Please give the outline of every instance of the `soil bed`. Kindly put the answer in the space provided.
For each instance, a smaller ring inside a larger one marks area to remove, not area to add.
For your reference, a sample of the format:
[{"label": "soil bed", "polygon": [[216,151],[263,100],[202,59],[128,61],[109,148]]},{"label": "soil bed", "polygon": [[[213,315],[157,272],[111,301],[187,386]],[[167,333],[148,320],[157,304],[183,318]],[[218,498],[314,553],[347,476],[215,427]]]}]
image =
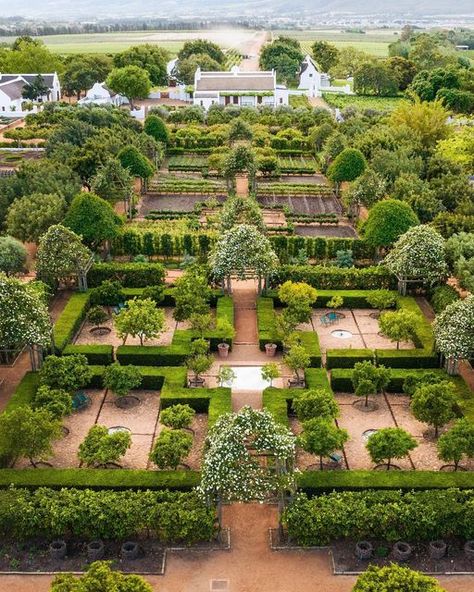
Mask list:
[{"label": "soil bed", "polygon": [[[463,548],[464,542],[458,539],[447,540],[447,552],[444,558],[437,560],[429,558],[429,543],[411,543],[413,550],[412,556],[401,564],[415,570],[423,572],[436,574],[451,573],[474,572],[474,561],[465,557]],[[373,556],[368,560],[361,560],[356,557],[355,552],[356,541],[345,540],[337,542],[331,545],[335,573],[344,573],[363,572],[370,563],[381,567],[395,561],[392,552],[393,543],[389,543],[382,541],[370,541],[374,548]],[[387,556],[380,558],[382,554]]]}]

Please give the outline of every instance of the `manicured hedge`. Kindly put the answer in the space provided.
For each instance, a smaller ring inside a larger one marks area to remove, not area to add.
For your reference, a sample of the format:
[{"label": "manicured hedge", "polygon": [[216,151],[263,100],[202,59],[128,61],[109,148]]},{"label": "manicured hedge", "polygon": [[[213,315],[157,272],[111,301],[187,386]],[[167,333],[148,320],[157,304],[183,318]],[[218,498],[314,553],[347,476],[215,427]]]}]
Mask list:
[{"label": "manicured hedge", "polygon": [[54,325],[53,332],[53,336],[56,353],[61,353],[66,346],[72,341],[76,332],[85,318],[90,305],[90,292],[77,292],[72,295]]},{"label": "manicured hedge", "polygon": [[431,351],[422,349],[400,350],[395,350],[377,349],[375,352],[378,364],[393,368],[439,368],[439,358],[437,354]]},{"label": "manicured hedge", "polygon": [[339,539],[363,540],[370,539],[390,541],[402,540],[416,543],[440,539],[449,539],[455,536],[471,540],[474,536],[474,490],[447,489],[439,490],[423,490],[407,492],[380,489],[376,491],[356,491],[334,492],[309,499],[305,494],[300,494],[285,510],[283,516],[283,524],[287,526],[290,539],[304,546],[315,546],[326,545]]},{"label": "manicured hedge", "polygon": [[300,266],[286,265],[282,265],[272,279],[272,285],[276,287],[288,280],[299,282],[305,282],[318,289],[327,290],[333,290],[394,289],[396,286],[396,278],[385,267],[381,266],[358,268],[341,268],[333,266],[311,265]]},{"label": "manicured hedge", "polygon": [[118,237],[113,240],[111,250],[113,255],[131,255],[144,254],[150,256],[182,256],[186,253],[190,255],[206,258],[212,246],[216,240],[216,233],[203,231],[181,234],[171,234],[156,230],[143,230],[131,228],[127,228],[122,231]]},{"label": "manicured hedge", "polygon": [[[158,390],[162,389],[165,382],[170,389],[178,389],[186,386],[187,369],[183,367],[165,367],[139,366],[138,368],[142,376],[142,381],[139,388],[154,390]],[[105,366],[91,366],[93,374],[90,382],[88,386],[91,388],[102,388],[103,376],[105,370]]]},{"label": "manicured hedge", "polygon": [[137,288],[163,284],[165,277],[164,266],[159,263],[132,263],[112,262],[110,263],[97,263],[93,265],[88,273],[88,284],[90,288],[98,286],[105,280],[118,280],[124,287]]},{"label": "manicured hedge", "polygon": [[120,345],[116,350],[116,358],[119,363],[123,365],[154,366],[179,366],[185,363],[190,351],[188,346],[179,345],[159,346]]},{"label": "manicured hedge", "polygon": [[172,388],[165,384],[162,390],[160,398],[160,405],[162,409],[169,407],[176,404],[187,404],[193,408],[197,412],[208,414],[208,426],[211,427],[221,414],[232,412],[231,389],[223,387],[213,388]]},{"label": "manicured hedge", "polygon": [[[335,259],[337,251],[342,250],[352,250],[355,260],[362,260],[373,259],[375,252],[374,248],[369,245],[364,241],[359,239],[294,236],[269,236],[270,240],[273,247],[280,259],[281,263],[288,263],[291,257],[295,257],[302,251],[306,252],[307,257],[318,261],[331,259]],[[274,193],[278,196],[278,190]]]},{"label": "manicured hedge", "polygon": [[353,368],[356,363],[367,360],[371,361],[375,361],[374,351],[369,349],[333,349],[331,350],[327,350],[326,355],[326,368],[330,369],[335,368]]},{"label": "manicured hedge", "polygon": [[[372,306],[368,303],[367,298],[376,290],[325,290],[317,289],[317,296],[315,301],[313,304],[313,308],[326,308],[328,303],[333,297],[338,296],[343,297],[343,308],[356,309],[364,309],[368,308],[372,309]],[[272,298],[276,307],[283,306],[278,297],[278,290],[268,290],[265,297]],[[399,297],[397,291],[391,291],[397,302]]]},{"label": "manicured hedge", "polygon": [[10,398],[5,408],[5,411],[11,411],[19,407],[31,405],[39,385],[39,373],[30,371],[25,374]]},{"label": "manicured hedge", "polygon": [[111,345],[83,345],[69,344],[64,349],[62,353],[64,355],[68,355],[81,354],[86,356],[89,364],[94,365],[108,365],[114,362],[114,347]]}]

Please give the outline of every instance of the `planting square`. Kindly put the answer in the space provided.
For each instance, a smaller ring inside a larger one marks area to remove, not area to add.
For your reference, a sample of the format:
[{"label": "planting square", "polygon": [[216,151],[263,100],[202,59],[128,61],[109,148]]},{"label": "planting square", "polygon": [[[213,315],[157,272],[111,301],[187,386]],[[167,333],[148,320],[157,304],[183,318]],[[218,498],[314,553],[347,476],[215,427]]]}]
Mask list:
[{"label": "planting square", "polygon": [[99,414],[97,423],[108,427],[117,426],[123,426],[129,429],[134,434],[154,434],[159,407],[159,395],[158,391],[154,391],[136,390],[131,392],[130,395],[139,399],[139,404],[132,407],[123,409],[116,405],[117,397],[112,392],[108,391],[106,398]]}]

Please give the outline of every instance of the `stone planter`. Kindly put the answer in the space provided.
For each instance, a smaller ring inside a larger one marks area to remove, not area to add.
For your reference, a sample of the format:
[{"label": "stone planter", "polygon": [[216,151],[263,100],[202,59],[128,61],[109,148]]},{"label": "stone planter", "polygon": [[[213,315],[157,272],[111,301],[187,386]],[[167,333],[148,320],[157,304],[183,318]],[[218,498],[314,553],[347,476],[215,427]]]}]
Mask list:
[{"label": "stone planter", "polygon": [[50,543],[49,548],[49,553],[52,560],[62,560],[66,556],[67,548],[66,542],[63,540],[55,540]]},{"label": "stone planter", "polygon": [[474,560],[474,540],[470,540],[465,543],[464,548],[464,553],[467,559]]},{"label": "stone planter", "polygon": [[266,344],[265,345],[265,350],[267,357],[275,357],[275,356],[277,349],[277,345],[273,343],[268,343]]},{"label": "stone planter", "polygon": [[411,557],[412,551],[412,546],[405,542],[399,541],[394,544],[393,549],[393,555],[394,559],[400,562],[407,561]]},{"label": "stone planter", "polygon": [[355,550],[356,557],[361,560],[367,560],[371,558],[373,554],[373,547],[371,543],[367,541],[360,541],[356,543]]},{"label": "stone planter", "polygon": [[441,540],[438,540],[429,542],[429,555],[431,559],[438,560],[442,559],[445,555],[447,550],[447,545],[445,541]]},{"label": "stone planter", "polygon": [[121,557],[125,560],[134,560],[138,557],[139,551],[139,546],[137,542],[129,541],[123,543],[121,549]]},{"label": "stone planter", "polygon": [[90,542],[87,546],[87,557],[89,561],[94,561],[101,560],[104,556],[105,549],[104,544],[101,540],[97,540]]},{"label": "stone planter", "polygon": [[230,348],[229,344],[225,343],[219,343],[217,347],[218,348],[218,352],[219,358],[226,358],[228,357]]}]

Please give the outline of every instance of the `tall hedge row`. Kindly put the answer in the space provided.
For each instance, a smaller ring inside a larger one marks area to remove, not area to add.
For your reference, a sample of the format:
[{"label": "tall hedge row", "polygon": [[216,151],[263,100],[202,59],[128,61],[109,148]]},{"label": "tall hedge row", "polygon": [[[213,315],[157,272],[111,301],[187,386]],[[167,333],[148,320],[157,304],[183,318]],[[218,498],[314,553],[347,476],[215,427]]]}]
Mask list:
[{"label": "tall hedge row", "polygon": [[320,265],[308,266],[282,265],[272,279],[272,285],[276,287],[282,283],[289,280],[296,282],[305,282],[318,289],[351,290],[392,289],[396,288],[396,278],[384,266],[377,266],[362,268],[341,268],[333,266],[324,266]]}]

